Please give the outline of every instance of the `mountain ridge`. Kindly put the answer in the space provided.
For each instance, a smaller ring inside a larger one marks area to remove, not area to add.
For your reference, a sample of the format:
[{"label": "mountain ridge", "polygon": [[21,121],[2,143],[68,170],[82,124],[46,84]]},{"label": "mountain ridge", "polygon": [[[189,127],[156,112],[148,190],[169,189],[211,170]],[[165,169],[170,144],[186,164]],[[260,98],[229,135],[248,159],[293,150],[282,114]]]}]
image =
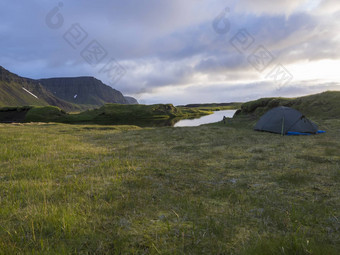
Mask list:
[{"label": "mountain ridge", "polygon": [[22,77],[9,71],[0,65],[0,106],[23,106],[28,105],[45,106],[50,105],[59,107],[66,111],[77,111],[95,108],[103,105],[109,103],[129,104],[132,102],[137,105],[138,103],[136,99],[129,97],[125,98],[121,92],[110,87],[94,77],[89,76],[75,77],[62,77],[39,79],[34,79]]},{"label": "mountain ridge", "polygon": [[55,78],[39,79],[39,82],[48,90],[56,96],[64,100],[72,103],[81,104],[85,104],[97,106],[100,106],[106,103],[110,103],[129,104],[121,92],[110,87],[94,77],[88,76],[84,76],[80,77],[63,77]]},{"label": "mountain ridge", "polygon": [[78,109],[82,109],[81,108],[56,97],[42,86],[38,81],[29,78],[25,78],[15,74],[0,66],[0,106],[21,106],[30,105],[45,106],[50,105],[57,106],[67,111]]}]

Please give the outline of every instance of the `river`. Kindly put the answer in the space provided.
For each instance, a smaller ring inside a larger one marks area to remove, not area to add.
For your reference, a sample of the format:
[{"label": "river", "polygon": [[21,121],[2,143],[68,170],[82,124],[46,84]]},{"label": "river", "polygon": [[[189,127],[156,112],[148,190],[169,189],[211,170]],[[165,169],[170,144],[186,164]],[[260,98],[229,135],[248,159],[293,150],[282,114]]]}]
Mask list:
[{"label": "river", "polygon": [[205,116],[195,119],[187,119],[181,120],[174,125],[174,127],[190,127],[199,126],[205,124],[214,123],[223,120],[223,116],[227,117],[232,118],[236,110],[225,110],[221,111],[215,111],[213,114]]}]

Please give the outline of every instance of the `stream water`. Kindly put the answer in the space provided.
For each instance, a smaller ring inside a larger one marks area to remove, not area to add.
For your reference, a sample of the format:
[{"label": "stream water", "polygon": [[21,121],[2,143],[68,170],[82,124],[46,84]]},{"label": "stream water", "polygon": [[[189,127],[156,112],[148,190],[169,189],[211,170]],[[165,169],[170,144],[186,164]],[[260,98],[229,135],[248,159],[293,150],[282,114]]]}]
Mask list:
[{"label": "stream water", "polygon": [[206,124],[218,122],[222,120],[223,120],[223,116],[227,117],[232,118],[236,110],[225,110],[221,111],[215,111],[213,114],[205,116],[195,119],[187,119],[181,120],[174,125],[174,127],[190,127],[199,126],[203,124]]}]

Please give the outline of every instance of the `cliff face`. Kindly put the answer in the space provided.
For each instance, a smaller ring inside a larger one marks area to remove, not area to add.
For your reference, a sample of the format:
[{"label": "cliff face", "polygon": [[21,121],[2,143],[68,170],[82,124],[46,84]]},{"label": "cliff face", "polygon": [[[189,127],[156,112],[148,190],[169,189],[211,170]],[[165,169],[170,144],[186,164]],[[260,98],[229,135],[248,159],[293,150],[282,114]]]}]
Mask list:
[{"label": "cliff face", "polygon": [[58,78],[43,79],[37,80],[21,77],[12,73],[0,66],[0,106],[22,106],[31,105],[42,106],[51,105],[59,107],[66,111],[78,111],[101,106],[107,103],[130,104],[138,104],[137,100],[131,97],[124,97],[122,93],[104,84],[99,80],[92,77]]},{"label": "cliff face", "polygon": [[139,104],[137,100],[134,98],[129,96],[125,96],[125,98],[128,102],[128,104]]},{"label": "cliff face", "polygon": [[0,106],[19,106],[32,105],[41,106],[52,105],[57,106],[67,111],[74,110],[75,106],[55,96],[43,87],[39,82],[35,80],[22,77],[12,73],[0,66]]},{"label": "cliff face", "polygon": [[57,78],[43,79],[39,80],[42,85],[48,90],[56,96],[71,103],[91,105],[100,106],[106,103],[110,103],[129,104],[133,101],[125,98],[122,93],[106,85],[99,80],[93,77],[77,77],[75,78]]}]

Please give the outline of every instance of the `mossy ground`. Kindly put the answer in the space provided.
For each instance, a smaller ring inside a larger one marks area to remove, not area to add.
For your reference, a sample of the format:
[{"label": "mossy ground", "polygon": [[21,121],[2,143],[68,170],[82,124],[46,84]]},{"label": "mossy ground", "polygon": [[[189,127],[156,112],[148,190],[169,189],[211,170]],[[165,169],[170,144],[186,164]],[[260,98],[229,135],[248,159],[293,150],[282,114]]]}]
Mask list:
[{"label": "mossy ground", "polygon": [[134,126],[115,126],[48,124],[0,124],[0,254],[36,253],[47,254],[77,253],[90,254],[329,254],[339,254],[340,248],[340,120],[330,120],[319,123],[328,132],[322,135],[295,137],[282,137],[278,135],[252,131],[250,122],[235,121],[225,125],[221,123],[193,128],[150,128],[144,129]]},{"label": "mossy ground", "polygon": [[178,108],[185,111],[188,110],[193,110],[210,111],[214,111],[231,110],[240,109],[242,105],[242,103],[231,103],[227,105],[215,104],[200,104],[188,106],[179,106]]},{"label": "mossy ground", "polygon": [[172,126],[181,119],[186,118],[195,118],[210,114],[213,112],[211,110],[191,109],[192,108],[179,109],[170,104],[142,105],[107,104],[97,109],[88,110],[81,112],[67,113],[59,108],[54,106],[34,106],[12,107],[4,107],[0,108],[0,122],[53,122],[73,124],[89,124],[112,125],[136,125],[145,127],[156,126]]},{"label": "mossy ground", "polygon": [[242,104],[241,109],[236,115],[240,116],[245,115],[251,115],[256,117],[260,117],[269,110],[275,107],[280,106],[284,106],[291,107],[302,112],[305,116],[313,118],[326,120],[335,118],[336,119],[340,118],[340,91],[326,91],[318,94],[295,98],[263,98],[253,101]]}]

